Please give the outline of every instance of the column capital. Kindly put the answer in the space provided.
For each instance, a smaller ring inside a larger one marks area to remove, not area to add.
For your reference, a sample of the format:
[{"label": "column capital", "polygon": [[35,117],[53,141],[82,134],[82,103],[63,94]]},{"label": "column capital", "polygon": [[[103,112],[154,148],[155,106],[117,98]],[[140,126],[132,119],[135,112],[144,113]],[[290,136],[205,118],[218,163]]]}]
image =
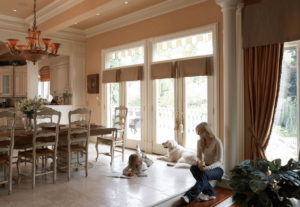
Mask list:
[{"label": "column capital", "polygon": [[237,9],[238,5],[244,2],[243,0],[216,0],[216,4],[220,5],[223,9]]}]

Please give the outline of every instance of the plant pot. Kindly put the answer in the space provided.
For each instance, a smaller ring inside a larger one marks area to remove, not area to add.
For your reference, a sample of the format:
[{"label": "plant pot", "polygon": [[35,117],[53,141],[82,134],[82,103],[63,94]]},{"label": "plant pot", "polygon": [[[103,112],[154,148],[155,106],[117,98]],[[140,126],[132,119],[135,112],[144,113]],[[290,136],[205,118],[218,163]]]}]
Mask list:
[{"label": "plant pot", "polygon": [[24,114],[27,119],[28,119],[28,123],[26,122],[26,118],[24,122],[23,120],[24,127],[26,131],[33,131],[34,127],[33,120],[33,115],[35,114]]},{"label": "plant pot", "polygon": [[69,98],[64,98],[64,104],[67,105],[69,104]]}]

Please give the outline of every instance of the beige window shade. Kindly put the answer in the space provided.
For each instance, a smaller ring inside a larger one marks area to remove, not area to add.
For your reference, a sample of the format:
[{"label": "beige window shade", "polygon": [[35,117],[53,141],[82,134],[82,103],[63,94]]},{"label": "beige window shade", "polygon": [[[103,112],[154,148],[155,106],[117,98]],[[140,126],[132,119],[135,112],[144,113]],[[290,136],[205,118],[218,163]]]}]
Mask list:
[{"label": "beige window shade", "polygon": [[151,67],[151,80],[160,79],[170,78],[174,78],[174,62],[166,62],[168,63],[164,63],[152,64]]},{"label": "beige window shade", "polygon": [[131,81],[143,80],[143,67],[141,66],[136,66],[132,67],[124,68],[120,69],[120,82]]},{"label": "beige window shade", "polygon": [[245,7],[242,12],[242,28],[243,44],[243,48],[255,47],[281,43],[298,40],[300,39],[300,0],[268,0],[257,4]]},{"label": "beige window shade", "polygon": [[40,78],[40,82],[45,82],[50,81],[50,68],[49,66],[45,66],[41,68],[39,72]]},{"label": "beige window shade", "polygon": [[102,83],[113,83],[120,82],[119,79],[120,69],[116,69],[118,70],[107,70],[103,71]]},{"label": "beige window shade", "polygon": [[211,57],[207,58],[202,58],[194,59],[179,61],[178,64],[179,73],[179,77],[184,77],[203,76],[207,76],[212,75],[213,69],[213,58]]}]

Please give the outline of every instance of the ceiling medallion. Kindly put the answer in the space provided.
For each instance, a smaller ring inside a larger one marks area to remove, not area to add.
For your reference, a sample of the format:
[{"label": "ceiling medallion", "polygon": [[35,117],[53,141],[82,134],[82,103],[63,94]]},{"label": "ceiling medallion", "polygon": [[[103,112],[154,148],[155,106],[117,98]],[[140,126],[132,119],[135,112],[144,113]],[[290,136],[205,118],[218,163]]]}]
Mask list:
[{"label": "ceiling medallion", "polygon": [[[28,46],[26,45],[16,45],[18,44],[20,40],[16,39],[7,39],[6,46],[10,51],[11,55],[20,55],[25,58],[25,59],[34,63],[38,62],[42,60],[47,57],[49,58],[58,56],[57,55],[58,49],[63,45],[59,43],[52,43],[51,39],[44,38],[40,40],[41,31],[38,31],[38,27],[36,25],[36,0],[34,0],[34,20],[33,25],[31,29],[28,29],[29,37],[26,37],[26,39],[29,44]],[[40,46],[40,42],[41,42],[45,45],[45,49]]]}]

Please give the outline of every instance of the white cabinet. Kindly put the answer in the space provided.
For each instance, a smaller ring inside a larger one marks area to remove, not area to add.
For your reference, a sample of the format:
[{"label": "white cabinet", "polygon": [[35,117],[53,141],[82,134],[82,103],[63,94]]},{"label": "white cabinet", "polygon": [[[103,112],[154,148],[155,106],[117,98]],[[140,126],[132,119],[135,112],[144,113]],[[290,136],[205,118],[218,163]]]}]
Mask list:
[{"label": "white cabinet", "polygon": [[27,66],[23,66],[21,67],[17,67],[15,68],[14,83],[14,97],[27,97]]},{"label": "white cabinet", "polygon": [[50,64],[50,94],[53,96],[62,96],[63,92],[64,92],[65,88],[69,88],[69,58],[67,57],[59,57],[61,58],[57,58],[51,59]]},{"label": "white cabinet", "polygon": [[[60,111],[61,113],[61,117],[60,124],[69,124],[68,115],[68,114],[72,109],[72,105],[46,105],[46,107],[51,108],[57,111]],[[54,121],[52,122],[57,122],[58,117],[57,116],[53,116],[52,120]]]},{"label": "white cabinet", "polygon": [[6,68],[2,67],[4,68],[0,68],[0,97],[12,97],[13,93],[13,72],[10,68]]}]

